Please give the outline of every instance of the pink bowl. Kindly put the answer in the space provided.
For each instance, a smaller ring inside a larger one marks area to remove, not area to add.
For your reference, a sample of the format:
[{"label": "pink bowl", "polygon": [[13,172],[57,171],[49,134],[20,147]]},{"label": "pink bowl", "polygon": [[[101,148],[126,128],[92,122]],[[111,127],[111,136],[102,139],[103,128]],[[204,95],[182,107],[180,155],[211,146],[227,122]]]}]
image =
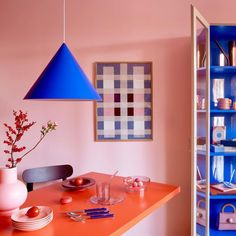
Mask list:
[{"label": "pink bowl", "polygon": [[127,192],[134,193],[139,193],[144,191],[147,187],[150,182],[150,178],[146,176],[131,176],[124,178],[124,184]]}]

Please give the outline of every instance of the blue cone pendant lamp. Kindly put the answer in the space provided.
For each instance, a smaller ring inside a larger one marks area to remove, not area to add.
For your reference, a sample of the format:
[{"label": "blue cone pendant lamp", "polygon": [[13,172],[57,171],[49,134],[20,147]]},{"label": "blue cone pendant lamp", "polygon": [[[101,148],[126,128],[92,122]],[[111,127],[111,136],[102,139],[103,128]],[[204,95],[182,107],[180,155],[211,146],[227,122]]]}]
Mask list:
[{"label": "blue cone pendant lamp", "polygon": [[33,85],[24,98],[25,99],[65,100],[101,100],[100,95],[96,91],[74,57],[65,43],[65,13],[65,0],[63,0],[63,43],[59,49],[44,70],[37,80]]},{"label": "blue cone pendant lamp", "polygon": [[33,85],[24,98],[25,99],[31,99],[64,100],[101,100],[100,95],[96,91],[74,57],[65,43],[63,43],[59,49],[44,70],[37,80]]}]

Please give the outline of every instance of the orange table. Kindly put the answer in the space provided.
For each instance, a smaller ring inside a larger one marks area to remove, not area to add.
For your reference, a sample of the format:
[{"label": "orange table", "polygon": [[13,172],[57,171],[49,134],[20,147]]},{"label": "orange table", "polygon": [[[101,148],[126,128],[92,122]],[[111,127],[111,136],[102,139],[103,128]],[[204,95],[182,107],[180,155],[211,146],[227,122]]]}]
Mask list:
[{"label": "orange table", "polygon": [[[121,203],[115,205],[109,206],[110,211],[115,214],[115,218],[88,220],[84,223],[80,222],[75,222],[70,219],[63,213],[67,211],[76,210],[101,206],[90,203],[89,198],[95,194],[95,187],[82,191],[68,191],[63,188],[60,183],[53,184],[49,186],[30,192],[26,202],[22,207],[27,207],[33,205],[43,205],[52,207],[54,214],[54,218],[52,222],[44,228],[36,231],[28,232],[19,231],[12,228],[10,220],[6,221],[0,221],[0,236],[10,236],[14,235],[23,236],[80,236],[95,236],[120,235],[129,229],[160,206],[172,198],[180,192],[180,187],[170,185],[151,182],[145,192],[144,197],[134,193],[126,195],[121,177],[116,177],[112,180],[113,190],[112,190],[117,196],[123,194],[125,198]],[[110,179],[108,175],[92,172],[84,175],[84,176],[93,178],[96,180]],[[68,204],[62,205],[59,203],[59,199],[63,196],[72,196],[73,202]]]}]

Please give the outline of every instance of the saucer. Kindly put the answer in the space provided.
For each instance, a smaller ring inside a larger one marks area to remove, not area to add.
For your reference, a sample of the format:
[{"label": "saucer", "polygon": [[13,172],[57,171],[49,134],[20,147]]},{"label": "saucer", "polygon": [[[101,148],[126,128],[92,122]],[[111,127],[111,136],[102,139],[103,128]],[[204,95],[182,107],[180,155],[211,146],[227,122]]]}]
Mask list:
[{"label": "saucer", "polygon": [[83,180],[84,184],[82,184],[78,186],[74,185],[71,182],[71,178],[70,180],[66,180],[62,182],[62,186],[68,189],[73,190],[85,190],[85,189],[90,187],[94,185],[95,184],[95,180],[91,178],[85,177],[81,177]]},{"label": "saucer", "polygon": [[111,196],[109,200],[104,202],[100,201],[99,200],[97,197],[98,196],[93,196],[90,198],[90,202],[94,203],[92,204],[107,205],[112,205],[122,202],[124,200],[124,196],[112,197]]}]

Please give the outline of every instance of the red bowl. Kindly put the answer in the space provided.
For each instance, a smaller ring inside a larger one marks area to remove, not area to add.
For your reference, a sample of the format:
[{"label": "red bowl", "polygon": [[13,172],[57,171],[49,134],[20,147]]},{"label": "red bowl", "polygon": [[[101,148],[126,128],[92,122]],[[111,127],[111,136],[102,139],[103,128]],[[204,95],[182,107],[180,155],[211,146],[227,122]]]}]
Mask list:
[{"label": "red bowl", "polygon": [[83,177],[81,177],[83,180],[82,184],[78,185],[73,184],[73,180],[77,178],[71,179],[69,181],[69,179],[62,182],[62,186],[68,189],[73,190],[84,190],[94,185],[95,184],[95,180],[91,178]]}]

